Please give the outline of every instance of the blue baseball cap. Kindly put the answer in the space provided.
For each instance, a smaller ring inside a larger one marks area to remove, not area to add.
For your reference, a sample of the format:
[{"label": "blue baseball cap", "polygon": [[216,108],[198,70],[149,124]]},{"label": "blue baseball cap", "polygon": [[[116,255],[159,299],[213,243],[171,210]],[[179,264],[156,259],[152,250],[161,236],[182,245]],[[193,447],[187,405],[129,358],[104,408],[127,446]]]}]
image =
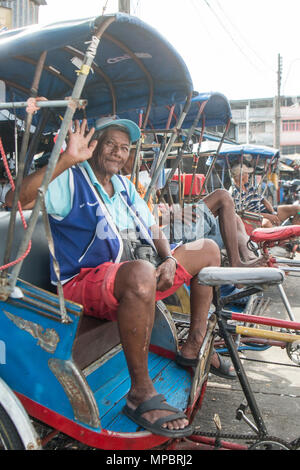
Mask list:
[{"label": "blue baseball cap", "polygon": [[137,124],[130,120],[126,119],[115,119],[112,117],[105,117],[97,120],[95,124],[95,130],[98,131],[106,128],[112,125],[120,126],[121,127],[125,128],[126,131],[129,132],[131,142],[135,142],[140,138],[141,134],[140,128],[139,128]]}]

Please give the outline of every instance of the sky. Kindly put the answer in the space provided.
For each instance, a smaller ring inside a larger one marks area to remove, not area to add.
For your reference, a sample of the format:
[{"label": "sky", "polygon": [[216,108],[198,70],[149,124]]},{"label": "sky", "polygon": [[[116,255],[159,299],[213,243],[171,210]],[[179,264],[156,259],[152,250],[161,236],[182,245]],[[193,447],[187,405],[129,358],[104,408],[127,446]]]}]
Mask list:
[{"label": "sky", "polygon": [[[131,0],[131,14],[138,17],[156,29],[173,45],[185,62],[191,75],[195,90],[199,92],[213,91],[223,93],[229,100],[274,97],[277,93],[278,56],[280,55],[282,66],[281,95],[291,96],[300,95],[300,47],[299,34],[300,0]],[[86,0],[82,1],[66,0],[47,0],[47,6],[40,6],[39,23],[45,24],[68,19],[83,18],[101,15],[105,8],[105,13],[117,12],[118,8],[118,0]]]}]

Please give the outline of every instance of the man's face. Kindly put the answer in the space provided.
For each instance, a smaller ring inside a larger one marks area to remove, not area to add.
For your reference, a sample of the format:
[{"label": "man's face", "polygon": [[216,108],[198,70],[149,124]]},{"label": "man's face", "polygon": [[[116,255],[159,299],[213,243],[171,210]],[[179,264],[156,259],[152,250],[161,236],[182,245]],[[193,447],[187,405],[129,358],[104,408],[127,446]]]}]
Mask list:
[{"label": "man's face", "polygon": [[242,177],[241,179],[240,174],[236,175],[234,179],[237,185],[239,185],[241,180],[242,184],[247,184],[249,179],[249,175],[248,173],[243,171],[242,173]]},{"label": "man's face", "polygon": [[126,133],[116,129],[108,129],[102,145],[101,153],[97,154],[95,162],[98,169],[103,173],[111,175],[118,173],[124,165],[129,157],[130,145],[129,137]]},{"label": "man's face", "polygon": [[[129,153],[129,156],[123,168],[123,173],[126,174],[131,174],[132,170],[133,170],[135,158],[136,150],[135,148],[132,148]],[[140,156],[140,162],[142,159],[140,154]]]},{"label": "man's face", "polygon": [[249,173],[245,172],[242,172],[242,180],[243,184],[244,184],[248,183],[249,179]]}]

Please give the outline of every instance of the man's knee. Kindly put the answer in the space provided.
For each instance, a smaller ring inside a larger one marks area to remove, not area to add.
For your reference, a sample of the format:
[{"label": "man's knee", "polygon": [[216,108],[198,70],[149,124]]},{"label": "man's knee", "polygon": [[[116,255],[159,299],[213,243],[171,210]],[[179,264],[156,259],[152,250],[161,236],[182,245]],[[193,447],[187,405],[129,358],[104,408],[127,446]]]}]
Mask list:
[{"label": "man's knee", "polygon": [[227,190],[221,189],[216,189],[214,192],[215,195],[217,199],[221,204],[222,206],[226,205],[233,206],[234,204],[233,200],[230,194]]},{"label": "man's knee", "polygon": [[300,215],[300,205],[295,205],[297,204],[293,205],[295,211],[295,215]]},{"label": "man's knee", "polygon": [[156,289],[156,274],[154,266],[150,262],[140,260],[125,263],[119,270],[119,276],[116,280],[118,284],[117,288],[122,297],[127,296],[145,300],[145,302],[151,301],[154,298]]},{"label": "man's knee", "polygon": [[198,248],[199,252],[200,258],[203,258],[205,256],[209,260],[209,264],[213,266],[219,265],[221,260],[220,251],[219,247],[216,242],[211,239],[206,238],[204,239],[200,239],[195,242],[194,241],[192,246],[193,250]]},{"label": "man's knee", "polygon": [[221,256],[219,247],[216,242],[210,239],[205,239],[205,246],[204,248],[209,255],[209,257],[210,265],[215,266],[220,265],[221,261]]}]

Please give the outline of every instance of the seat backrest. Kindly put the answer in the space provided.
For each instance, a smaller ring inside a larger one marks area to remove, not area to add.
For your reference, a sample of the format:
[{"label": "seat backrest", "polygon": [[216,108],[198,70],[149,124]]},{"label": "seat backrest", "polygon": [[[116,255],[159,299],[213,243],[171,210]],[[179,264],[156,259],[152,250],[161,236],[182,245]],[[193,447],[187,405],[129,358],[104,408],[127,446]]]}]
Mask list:
[{"label": "seat backrest", "polygon": [[[32,244],[30,252],[23,262],[19,277],[21,279],[31,283],[43,289],[53,291],[53,287],[50,282],[50,258],[47,240],[43,221],[42,214],[40,214],[32,237]],[[2,266],[3,262],[10,217],[10,212],[2,211],[4,212],[0,212],[0,265]],[[19,249],[19,247],[24,235],[24,228],[19,214],[17,214],[12,248],[11,261],[15,260]],[[23,211],[27,224],[30,218],[31,211]]]}]

